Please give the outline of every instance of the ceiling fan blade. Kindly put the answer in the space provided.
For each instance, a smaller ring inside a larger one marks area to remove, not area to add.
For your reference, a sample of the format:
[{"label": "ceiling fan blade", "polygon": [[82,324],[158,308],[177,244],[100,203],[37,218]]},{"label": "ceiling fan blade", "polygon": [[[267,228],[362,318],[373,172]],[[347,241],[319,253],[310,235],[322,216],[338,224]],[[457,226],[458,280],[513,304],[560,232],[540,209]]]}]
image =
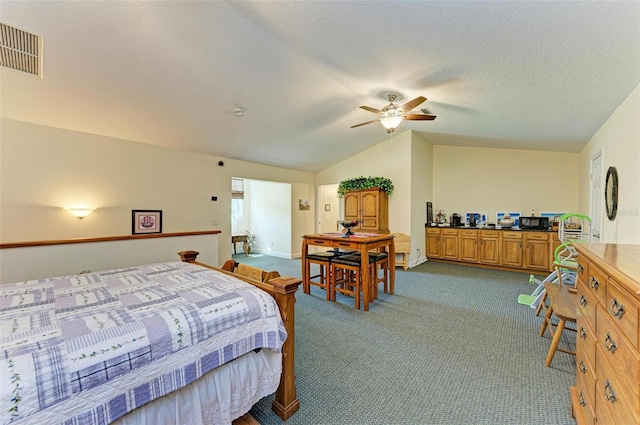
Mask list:
[{"label": "ceiling fan blade", "polygon": [[427,100],[424,96],[420,96],[406,103],[399,108],[402,112],[406,112],[409,111]]},{"label": "ceiling fan blade", "polygon": [[434,120],[436,119],[436,115],[432,115],[412,114],[407,114],[402,117],[406,120]]},{"label": "ceiling fan blade", "polygon": [[382,111],[371,107],[365,106],[360,106],[360,108],[373,113],[380,114],[382,113]]},{"label": "ceiling fan blade", "polygon": [[361,123],[350,127],[351,128],[353,128],[361,126],[375,122],[381,121],[378,119],[375,120],[373,120]]}]

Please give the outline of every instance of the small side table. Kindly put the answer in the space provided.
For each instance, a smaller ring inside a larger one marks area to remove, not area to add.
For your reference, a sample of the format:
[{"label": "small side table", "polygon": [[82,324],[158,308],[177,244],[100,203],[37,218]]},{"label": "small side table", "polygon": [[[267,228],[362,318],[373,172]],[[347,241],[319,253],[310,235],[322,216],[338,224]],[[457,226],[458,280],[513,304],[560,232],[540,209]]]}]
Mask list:
[{"label": "small side table", "polygon": [[248,256],[249,247],[248,242],[248,235],[244,234],[245,235],[241,234],[242,235],[232,235],[232,243],[234,251],[234,254],[237,254],[236,248],[236,244],[239,242],[243,242],[243,250],[245,254],[245,256]]}]

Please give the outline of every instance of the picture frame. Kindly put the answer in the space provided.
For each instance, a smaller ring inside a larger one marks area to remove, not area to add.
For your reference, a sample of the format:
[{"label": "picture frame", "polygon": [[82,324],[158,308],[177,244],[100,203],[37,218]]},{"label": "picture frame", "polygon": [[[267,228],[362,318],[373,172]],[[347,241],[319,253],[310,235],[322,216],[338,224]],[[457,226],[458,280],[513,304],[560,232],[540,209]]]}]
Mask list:
[{"label": "picture frame", "polygon": [[487,212],[466,212],[464,217],[465,219],[465,225],[469,225],[470,220],[469,219],[472,214],[476,217],[475,218],[476,223],[486,223],[487,221]]},{"label": "picture frame", "polygon": [[499,225],[500,221],[504,216],[507,213],[509,214],[514,223],[513,222],[513,227],[519,228],[521,212],[498,212],[496,214],[496,225]]},{"label": "picture frame", "polygon": [[300,211],[309,211],[310,209],[310,203],[308,199],[299,199],[298,205]]},{"label": "picture frame", "polygon": [[141,234],[155,234],[162,233],[162,210],[132,210],[132,235]]},{"label": "picture frame", "polygon": [[558,218],[566,213],[563,212],[541,212],[540,215],[541,217],[545,217],[549,218],[549,222],[551,223],[557,218]]},{"label": "picture frame", "polygon": [[433,209],[432,202],[426,202],[426,223],[429,224],[433,223],[434,218],[433,213]]}]

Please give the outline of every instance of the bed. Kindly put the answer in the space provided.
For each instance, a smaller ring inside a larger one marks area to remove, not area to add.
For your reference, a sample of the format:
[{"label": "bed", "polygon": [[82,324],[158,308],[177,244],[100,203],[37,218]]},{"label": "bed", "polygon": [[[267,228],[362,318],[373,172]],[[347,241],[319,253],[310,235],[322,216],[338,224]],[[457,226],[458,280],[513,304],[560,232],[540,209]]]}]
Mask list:
[{"label": "bed", "polygon": [[119,269],[0,285],[0,341],[2,356],[0,360],[0,424],[92,424],[228,423],[247,412],[256,401],[275,392],[273,409],[284,421],[299,409],[294,372],[294,302],[300,279],[281,276],[262,283],[196,262],[196,251],[181,251],[181,261],[158,263]]}]

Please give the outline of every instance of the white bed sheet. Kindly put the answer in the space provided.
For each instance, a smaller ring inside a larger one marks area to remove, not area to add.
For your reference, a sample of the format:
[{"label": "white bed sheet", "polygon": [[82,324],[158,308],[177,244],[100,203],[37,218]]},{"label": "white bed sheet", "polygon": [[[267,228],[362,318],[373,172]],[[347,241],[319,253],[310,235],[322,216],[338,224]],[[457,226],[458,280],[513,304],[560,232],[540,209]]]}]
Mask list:
[{"label": "white bed sheet", "polygon": [[119,425],[201,425],[205,424],[222,425],[231,424],[232,420],[244,415],[258,401],[264,397],[275,392],[278,388],[282,367],[282,354],[269,349],[262,349],[257,353],[251,352],[231,362],[214,369],[189,385],[151,402],[125,415],[112,424]]}]

